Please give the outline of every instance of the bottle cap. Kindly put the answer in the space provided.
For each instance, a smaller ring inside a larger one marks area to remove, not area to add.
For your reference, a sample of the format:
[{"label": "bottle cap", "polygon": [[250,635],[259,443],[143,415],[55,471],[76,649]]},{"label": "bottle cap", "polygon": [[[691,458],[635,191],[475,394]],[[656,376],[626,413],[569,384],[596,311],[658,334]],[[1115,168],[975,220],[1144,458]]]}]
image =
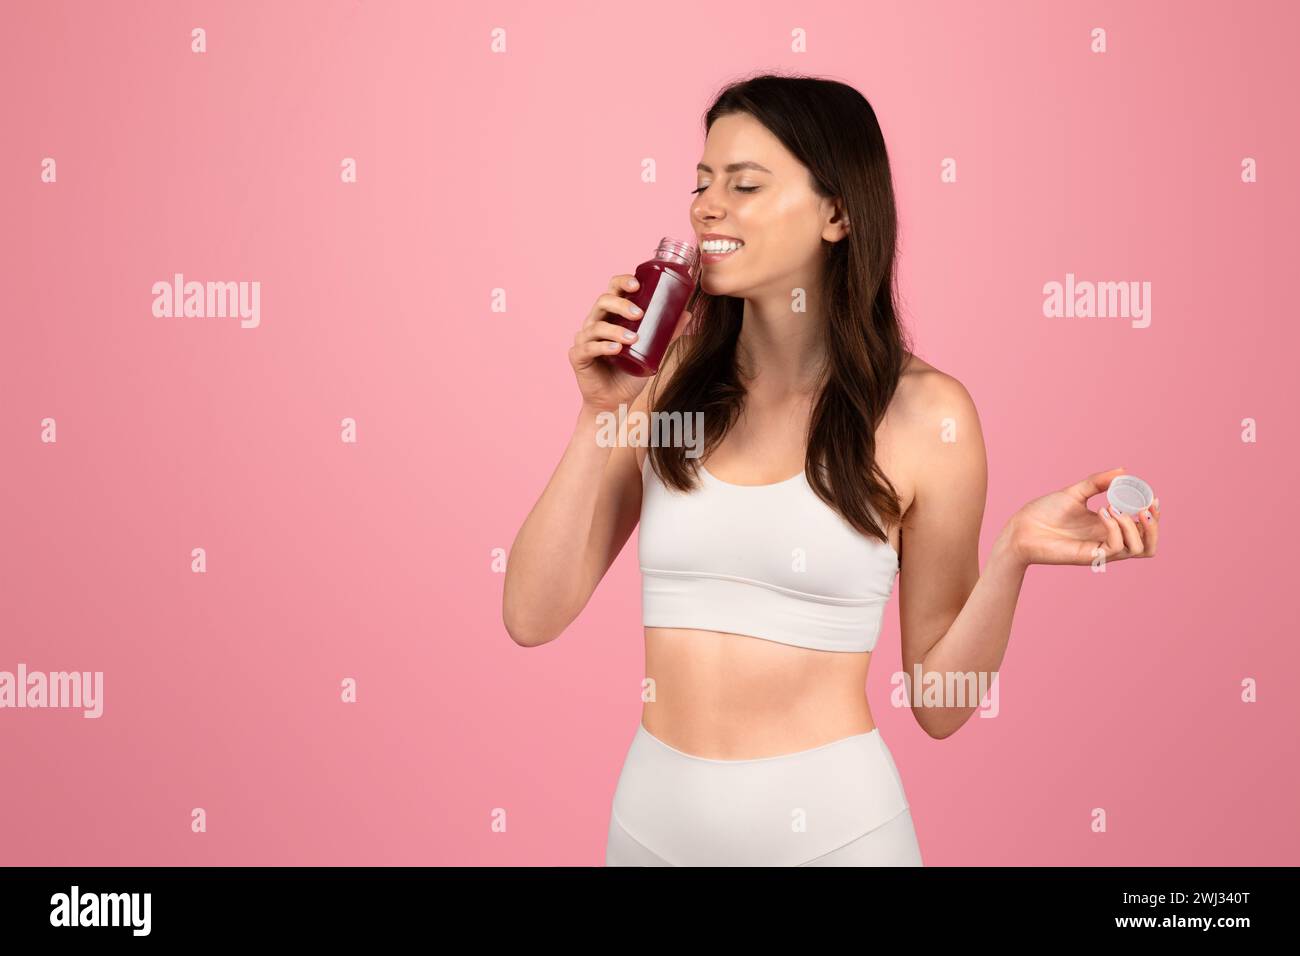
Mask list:
[{"label": "bottle cap", "polygon": [[1146,482],[1134,475],[1124,474],[1112,479],[1107,490],[1107,500],[1112,507],[1126,515],[1135,515],[1150,507],[1154,499],[1153,491]]}]

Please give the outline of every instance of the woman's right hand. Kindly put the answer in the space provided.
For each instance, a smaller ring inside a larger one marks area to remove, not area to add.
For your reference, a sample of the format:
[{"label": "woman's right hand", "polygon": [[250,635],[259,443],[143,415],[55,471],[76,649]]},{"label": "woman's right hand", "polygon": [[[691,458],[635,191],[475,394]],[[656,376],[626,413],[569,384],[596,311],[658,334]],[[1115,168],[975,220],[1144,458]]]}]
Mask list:
[{"label": "woman's right hand", "polygon": [[616,355],[637,341],[636,333],[629,339],[624,337],[627,329],[607,319],[607,315],[614,314],[639,322],[641,315],[632,302],[618,294],[619,290],[636,291],[639,282],[633,275],[623,274],[612,277],[608,290],[599,296],[581,328],[577,332],[569,355],[584,405],[594,409],[616,411],[621,404],[630,404],[643,390],[651,376],[637,376],[625,371],[601,357]]}]

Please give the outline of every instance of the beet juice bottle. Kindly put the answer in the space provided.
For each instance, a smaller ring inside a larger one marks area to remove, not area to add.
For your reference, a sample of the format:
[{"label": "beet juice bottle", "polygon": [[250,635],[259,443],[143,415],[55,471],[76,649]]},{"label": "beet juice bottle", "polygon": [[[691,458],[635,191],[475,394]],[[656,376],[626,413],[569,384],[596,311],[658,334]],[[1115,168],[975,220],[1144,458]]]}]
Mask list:
[{"label": "beet juice bottle", "polygon": [[638,333],[638,339],[614,355],[606,357],[624,371],[636,376],[647,377],[657,372],[679,319],[695,288],[699,270],[699,249],[694,243],[665,237],[661,240],[653,258],[640,264],[634,272],[639,285],[633,292],[619,291],[619,295],[629,299],[644,311],[637,320],[610,313],[606,320]]}]

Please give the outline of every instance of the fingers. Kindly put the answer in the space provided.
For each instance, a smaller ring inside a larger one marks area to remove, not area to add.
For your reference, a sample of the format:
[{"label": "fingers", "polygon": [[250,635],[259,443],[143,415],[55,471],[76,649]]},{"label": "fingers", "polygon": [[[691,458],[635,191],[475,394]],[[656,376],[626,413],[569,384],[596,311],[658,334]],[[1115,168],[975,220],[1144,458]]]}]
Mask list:
[{"label": "fingers", "polygon": [[571,361],[584,367],[590,364],[597,356],[617,354],[624,346],[635,343],[640,336],[637,332],[608,321],[601,320],[584,326],[575,334],[574,345],[570,352]]},{"label": "fingers", "polygon": [[1143,511],[1138,517],[1143,532],[1144,546],[1143,557],[1151,557],[1155,555],[1158,543],[1159,529],[1159,516],[1158,499],[1156,499],[1151,507]]},{"label": "fingers", "polygon": [[593,341],[602,342],[628,343],[636,341],[639,335],[636,331],[606,320],[600,320],[583,327],[575,335],[574,342],[575,346],[583,346]]},{"label": "fingers", "polygon": [[1107,535],[1102,545],[1107,560],[1117,556],[1121,556],[1125,549],[1123,531],[1119,523],[1106,506],[1102,507],[1098,513],[1106,527]]},{"label": "fingers", "polygon": [[[622,274],[613,276],[606,292],[601,294],[597,299],[586,319],[584,325],[601,319],[605,313],[613,311],[623,314],[628,313],[621,307],[610,308],[611,304],[621,303],[631,304],[629,300],[619,294],[623,292],[635,292],[639,287],[639,282],[634,275],[627,274]],[[633,318],[639,318],[639,315],[632,315]]]},{"label": "fingers", "polygon": [[620,274],[612,277],[607,290],[610,293],[617,294],[620,290],[635,291],[639,286],[639,282],[634,275],[628,274]]},{"label": "fingers", "polygon": [[635,342],[639,337],[637,333],[607,319],[610,314],[628,321],[639,322],[642,312],[633,302],[618,293],[623,291],[634,292],[639,288],[639,281],[632,274],[620,274],[612,277],[607,291],[599,296],[588,315],[574,337],[574,343],[568,354],[574,368],[580,370],[590,366],[598,357],[616,354],[627,344]]},{"label": "fingers", "polygon": [[621,350],[623,346],[635,342],[639,336],[636,332],[607,321],[599,321],[591,325],[585,326],[575,336],[574,345],[570,352],[571,359],[579,361],[584,365],[588,364],[598,356],[615,354]]},{"label": "fingers", "polygon": [[638,323],[642,317],[642,311],[630,300],[612,293],[603,293],[597,299],[580,332],[584,331],[590,326],[601,321],[608,315],[616,315]]},{"label": "fingers", "polygon": [[569,352],[570,361],[574,368],[580,370],[590,366],[598,357],[612,355],[620,351],[622,347],[620,343],[596,339],[592,339],[580,345],[576,345],[571,348]]},{"label": "fingers", "polygon": [[1065,490],[1075,496],[1081,501],[1085,501],[1092,496],[1106,490],[1112,479],[1126,470],[1122,467],[1093,474],[1082,480],[1071,485]]},{"label": "fingers", "polygon": [[1122,556],[1127,557],[1145,556],[1146,544],[1143,539],[1143,529],[1139,529],[1134,517],[1116,511],[1104,506],[1099,513],[1107,521],[1109,526],[1117,528],[1121,534],[1123,543]]}]

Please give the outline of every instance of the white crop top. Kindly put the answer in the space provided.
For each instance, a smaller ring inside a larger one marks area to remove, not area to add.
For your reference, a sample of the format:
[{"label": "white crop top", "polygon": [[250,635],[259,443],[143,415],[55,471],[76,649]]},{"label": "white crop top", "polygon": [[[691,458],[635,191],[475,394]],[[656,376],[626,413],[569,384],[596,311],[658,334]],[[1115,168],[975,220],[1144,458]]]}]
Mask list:
[{"label": "white crop top", "polygon": [[813,492],[804,473],[775,484],[748,486],[723,482],[700,465],[701,486],[687,493],[667,487],[651,467],[648,451],[642,467],[643,491],[638,544],[639,563],[643,578],[643,626],[704,629],[750,636],[811,649],[848,652],[873,651],[899,568],[898,554],[891,545],[860,533]]}]

